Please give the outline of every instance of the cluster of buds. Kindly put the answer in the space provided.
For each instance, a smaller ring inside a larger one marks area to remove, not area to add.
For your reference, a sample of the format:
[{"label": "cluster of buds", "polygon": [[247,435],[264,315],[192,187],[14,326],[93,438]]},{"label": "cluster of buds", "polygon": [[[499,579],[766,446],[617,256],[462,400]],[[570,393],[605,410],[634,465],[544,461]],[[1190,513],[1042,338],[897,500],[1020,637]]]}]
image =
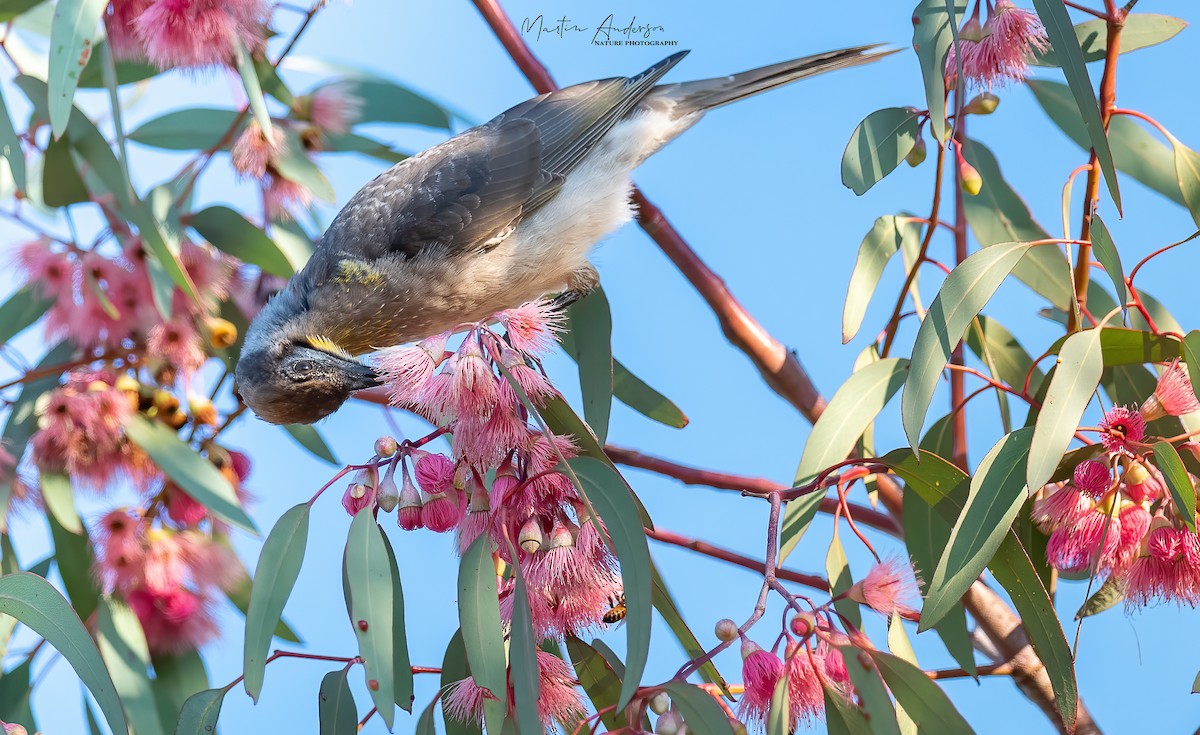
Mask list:
[{"label": "cluster of buds", "polygon": [[[1045,488],[1033,511],[1033,518],[1049,536],[1047,555],[1049,564],[1063,572],[1103,574],[1123,583],[1128,606],[1142,606],[1157,598],[1195,605],[1200,602],[1200,537],[1187,527],[1147,444],[1147,422],[1166,416],[1178,416],[1198,411],[1200,407],[1183,366],[1174,361],[1163,371],[1153,395],[1137,410],[1119,405],[1106,412],[1099,426],[1104,457],[1086,460],[1075,467],[1071,481]],[[1196,452],[1200,445],[1188,444],[1187,448]],[[1197,480],[1189,474],[1193,487]]]},{"label": "cluster of buds", "polygon": [[957,79],[960,56],[963,75],[967,80],[990,89],[1009,81],[1023,81],[1027,75],[1029,60],[1033,53],[1050,49],[1043,26],[1034,11],[1017,7],[1009,0],[986,0],[987,15],[986,22],[980,23],[981,0],[976,0],[973,11],[959,31],[958,43],[951,47],[945,62],[945,73],[948,87],[953,87]]}]

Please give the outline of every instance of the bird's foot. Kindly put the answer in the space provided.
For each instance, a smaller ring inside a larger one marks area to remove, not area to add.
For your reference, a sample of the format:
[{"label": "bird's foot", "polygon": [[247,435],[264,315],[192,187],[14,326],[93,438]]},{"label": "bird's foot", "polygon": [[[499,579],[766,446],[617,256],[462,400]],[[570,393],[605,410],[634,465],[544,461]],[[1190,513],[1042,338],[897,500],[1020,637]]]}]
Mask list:
[{"label": "bird's foot", "polygon": [[591,264],[587,264],[574,272],[567,283],[568,289],[553,299],[552,306],[555,310],[564,311],[573,304],[588,296],[599,284],[599,274]]}]

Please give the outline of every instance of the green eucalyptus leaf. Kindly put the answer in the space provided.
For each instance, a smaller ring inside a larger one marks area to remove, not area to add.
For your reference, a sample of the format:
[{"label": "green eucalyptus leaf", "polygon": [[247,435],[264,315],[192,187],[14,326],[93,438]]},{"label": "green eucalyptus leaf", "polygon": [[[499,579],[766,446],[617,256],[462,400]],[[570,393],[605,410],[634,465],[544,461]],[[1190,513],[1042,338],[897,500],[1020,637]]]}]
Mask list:
[{"label": "green eucalyptus leaf", "polygon": [[[502,702],[506,700],[506,663],[497,593],[495,568],[492,559],[492,544],[487,534],[482,534],[464,553],[459,567],[458,584],[459,617],[463,642],[472,677],[479,686],[491,692],[497,699],[485,698],[485,717],[489,732],[498,732],[504,714]],[[487,702],[498,703],[489,706]]]},{"label": "green eucalyptus leaf", "polygon": [[1177,451],[1168,441],[1158,441],[1153,444],[1153,452],[1157,468],[1162,472],[1175,506],[1176,512],[1191,531],[1196,533],[1196,491],[1185,467]]},{"label": "green eucalyptus leaf", "polygon": [[165,732],[158,715],[158,708],[148,671],[151,660],[144,632],[136,615],[127,605],[107,597],[97,610],[96,637],[98,646],[130,721],[137,735],[160,735]]},{"label": "green eucalyptus leaf", "polygon": [[374,517],[372,506],[358,512],[353,519],[346,543],[343,568],[343,580],[346,587],[350,621],[359,645],[360,654],[364,660],[364,673],[371,698],[390,731],[395,718],[393,617],[394,613],[394,594],[386,539]]},{"label": "green eucalyptus leaf", "polygon": [[213,206],[188,216],[188,224],[216,248],[246,263],[260,267],[265,272],[286,278],[291,276],[303,265],[290,262],[287,254],[258,227],[252,224],[239,213],[226,206]]},{"label": "green eucalyptus leaf", "polygon": [[43,502],[45,506],[60,526],[70,533],[78,535],[83,535],[83,524],[75,505],[73,490],[70,479],[66,474],[43,472],[40,475],[40,489]]},{"label": "green eucalyptus leaf", "polygon": [[179,715],[174,731],[175,735],[211,735],[216,732],[216,728],[223,702],[224,697],[228,690],[223,688],[204,690],[189,697],[184,703]]},{"label": "green eucalyptus leaf", "polygon": [[1095,153],[1118,214],[1122,211],[1121,197],[1115,172],[1114,161],[1100,113],[1099,104],[1086,67],[1082,50],[1079,45],[1065,5],[1059,0],[1031,0],[1045,28],[1046,34],[1056,54],[1088,133],[1092,149]]},{"label": "green eucalyptus leaf", "polygon": [[90,200],[88,191],[71,154],[70,139],[66,137],[49,140],[43,160],[42,199],[49,207],[63,207]]},{"label": "green eucalyptus leaf", "polygon": [[318,694],[318,718],[321,735],[355,735],[358,731],[358,721],[357,708],[348,681],[348,670],[344,668],[327,673],[322,679]]},{"label": "green eucalyptus leaf", "polygon": [[842,183],[860,196],[894,170],[905,158],[915,145],[919,136],[917,111],[912,108],[891,107],[875,111],[861,121],[852,134],[842,157],[841,166]]},{"label": "green eucalyptus leaf", "polygon": [[1091,234],[1093,253],[1096,259],[1104,268],[1113,286],[1123,313],[1127,311],[1127,295],[1124,272],[1118,251],[1106,226],[1098,214],[1092,214]]},{"label": "green eucalyptus leaf", "polygon": [[[225,149],[229,147],[246,121],[245,116],[233,110],[209,108],[190,108],[171,112],[146,122],[128,135],[129,139],[148,146],[172,150],[207,150],[215,147],[225,139]],[[233,135],[226,135],[236,125],[238,126]]]},{"label": "green eucalyptus leaf", "polygon": [[[912,43],[920,64],[925,90],[926,106],[930,114],[930,128],[938,141],[945,142],[949,133],[946,121],[945,61],[960,21],[967,8],[967,0],[920,0],[912,13],[914,28]],[[951,17],[948,9],[952,4],[955,17]]]},{"label": "green eucalyptus leaf", "polygon": [[1174,149],[1174,163],[1176,179],[1184,201],[1196,224],[1200,227],[1200,154],[1172,137],[1171,141]]},{"label": "green eucalyptus leaf", "polygon": [[393,590],[393,659],[395,703],[411,715],[414,699],[414,677],[408,648],[404,606],[404,598],[398,562],[393,547],[385,540],[385,549],[388,553],[390,572]]},{"label": "green eucalyptus leaf", "polygon": [[161,470],[189,495],[220,517],[246,530],[257,533],[256,526],[239,504],[230,483],[213,465],[180,439],[176,432],[163,424],[135,415],[125,425],[125,432],[129,439],[144,450]]},{"label": "green eucalyptus leaf", "polygon": [[[1120,37],[1120,53],[1124,54],[1166,42],[1186,28],[1188,23],[1178,18],[1164,15],[1147,13],[1132,13],[1125,16]],[[1093,62],[1106,58],[1108,27],[1107,19],[1097,19],[1074,25],[1074,31],[1085,62]],[[1051,67],[1060,66],[1054,48],[1042,52],[1034,51],[1031,60],[1034,65]]]},{"label": "green eucalyptus leaf", "polygon": [[297,424],[288,424],[283,426],[287,433],[299,444],[315,456],[330,464],[337,466],[341,465],[318,430],[311,425]]},{"label": "green eucalyptus leaf", "polygon": [[1089,597],[1075,614],[1074,619],[1079,620],[1108,610],[1125,599],[1124,580],[1118,577],[1110,576],[1096,592]]},{"label": "green eucalyptus leaf", "polygon": [[838,613],[857,628],[862,628],[861,611],[857,602],[846,597],[838,598],[848,591],[853,584],[849,563],[836,528],[835,529],[825,561],[828,578],[830,585],[830,593],[834,600],[834,606]]},{"label": "green eucalyptus leaf", "polygon": [[1099,383],[1104,367],[1101,346],[1102,329],[1091,329],[1070,335],[1064,344],[1041,411],[1038,415],[1029,453],[1026,478],[1028,488],[1040,489],[1050,479],[1067,449],[1089,402]]},{"label": "green eucalyptus leaf", "polygon": [[[471,676],[463,635],[461,629],[455,632],[448,644],[444,655],[440,683],[441,691],[445,691],[454,684]],[[454,718],[446,708],[446,697],[441,697],[441,703],[446,730],[446,735],[479,735],[482,731],[481,723],[477,721],[473,722],[462,722]]]},{"label": "green eucalyptus leaf", "polygon": [[707,692],[693,685],[674,680],[664,686],[665,691],[670,695],[672,702],[679,710],[690,731],[707,735],[733,735],[733,731],[728,719],[721,708]]},{"label": "green eucalyptus leaf", "polygon": [[601,712],[600,720],[610,731],[627,725],[624,711],[616,708],[616,704],[622,685],[621,678],[610,664],[592,647],[573,636],[567,636],[566,641],[567,649],[577,678],[597,712]]},{"label": "green eucalyptus leaf", "polygon": [[[878,651],[865,651],[900,705],[921,731],[941,735],[973,735],[974,731],[958,712],[944,692],[919,669],[912,664],[898,657]],[[849,665],[847,669],[853,669],[854,665]]]},{"label": "green eucalyptus leaf", "polygon": [[969,495],[932,578],[922,612],[919,630],[927,630],[944,617],[961,598],[986,567],[1006,535],[1027,497],[1025,480],[1026,463],[1034,429],[1022,428],[1004,437],[986,454],[971,480]]},{"label": "green eucalyptus leaf", "polygon": [[544,731],[538,713],[538,701],[540,697],[539,674],[535,637],[525,582],[519,567],[514,567],[515,581],[509,651],[511,678],[518,728],[521,735],[543,735]]},{"label": "green eucalyptus leaf", "polygon": [[310,509],[308,503],[301,503],[286,511],[275,524],[263,545],[254,575],[256,582],[252,587],[246,616],[244,652],[244,689],[256,703],[263,684],[266,660],[271,641],[280,623],[283,610],[291,593],[303,562],[307,543]]},{"label": "green eucalyptus leaf", "polygon": [[614,389],[614,373],[611,340],[612,322],[608,299],[602,289],[598,286],[584,298],[572,304],[568,309],[568,316],[577,359],[584,414],[585,419],[601,445],[606,441]]},{"label": "green eucalyptus leaf", "polygon": [[11,615],[34,632],[41,636],[61,654],[95,698],[109,727],[115,732],[125,733],[129,728],[115,686],[96,647],[83,624],[65,597],[44,579],[28,572],[19,572],[0,577],[0,613]]},{"label": "green eucalyptus leaf", "polygon": [[2,90],[0,90],[0,156],[6,161],[13,181],[17,189],[21,191],[26,190],[27,185],[24,152],[5,101]]},{"label": "green eucalyptus leaf", "polygon": [[852,646],[841,646],[840,649],[846,664],[846,668],[861,706],[867,717],[868,723],[874,735],[900,735],[899,725],[896,712],[879,671],[870,657],[864,652]]},{"label": "green eucalyptus leaf", "polygon": [[55,139],[61,137],[66,130],[71,113],[73,99],[81,73],[92,54],[92,45],[97,35],[98,24],[107,6],[106,0],[59,0],[55,8],[54,19],[51,27],[48,84],[49,118]]},{"label": "green eucalyptus leaf", "polygon": [[892,215],[878,217],[861,243],[851,277],[843,312],[842,329],[842,341],[847,344],[859,331],[868,305],[877,288],[885,267],[894,254],[901,249],[906,240],[918,238],[920,230],[919,224]]},{"label": "green eucalyptus leaf", "polygon": [[1022,242],[993,245],[974,253],[957,266],[946,278],[920,326],[914,345],[910,370],[905,383],[902,398],[903,426],[914,451],[938,382],[955,346],[963,337],[972,322],[1029,248]]}]

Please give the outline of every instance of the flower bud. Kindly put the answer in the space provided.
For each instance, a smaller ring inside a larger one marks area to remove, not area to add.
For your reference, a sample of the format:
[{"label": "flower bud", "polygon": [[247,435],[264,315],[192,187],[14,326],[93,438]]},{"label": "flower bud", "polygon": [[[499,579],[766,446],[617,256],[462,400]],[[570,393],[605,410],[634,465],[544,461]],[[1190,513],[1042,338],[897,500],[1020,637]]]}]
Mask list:
[{"label": "flower bud", "polygon": [[536,517],[531,517],[522,527],[519,536],[518,542],[521,548],[527,553],[534,553],[542,549],[545,544],[545,535],[540,523]]},{"label": "flower bud", "polygon": [[551,532],[548,547],[550,550],[565,548],[569,548],[574,546],[578,530],[568,519],[565,523],[561,520],[555,522],[555,524]]},{"label": "flower bud", "polygon": [[1123,479],[1126,484],[1133,485],[1141,485],[1150,477],[1150,473],[1142,463],[1136,461],[1131,463],[1124,473]]},{"label": "flower bud", "polygon": [[923,137],[918,135],[915,143],[913,147],[905,157],[905,161],[912,167],[917,167],[927,158],[927,151],[926,144]]},{"label": "flower bud", "polygon": [[194,424],[200,425],[215,426],[217,423],[217,414],[216,409],[211,400],[206,397],[193,395],[188,397],[189,405],[189,412]]},{"label": "flower bud", "polygon": [[422,500],[418,490],[406,468],[404,472],[399,499],[398,524],[403,530],[414,530],[423,527],[421,516]]},{"label": "flower bud", "polygon": [[971,99],[963,109],[964,114],[989,115],[997,109],[999,102],[999,98],[990,92],[984,92]]},{"label": "flower bud", "polygon": [[656,723],[654,732],[658,735],[679,735],[683,725],[681,716],[677,712],[672,710],[665,713],[658,718]]},{"label": "flower bud", "polygon": [[982,177],[976,169],[964,159],[959,158],[959,180],[962,191],[972,196],[978,195],[982,189],[983,183]]},{"label": "flower bud", "polygon": [[669,709],[671,704],[671,700],[669,696],[666,692],[660,692],[649,700],[649,708],[657,715],[664,715]]},{"label": "flower bud", "polygon": [[377,456],[384,459],[392,457],[396,452],[398,448],[398,444],[394,438],[390,436],[382,436],[377,439],[374,444],[374,449]]},{"label": "flower bud", "polygon": [[807,637],[816,631],[815,618],[809,613],[795,615],[790,621],[789,626],[792,633],[801,637]]},{"label": "flower bud", "polygon": [[238,331],[236,326],[227,320],[215,317],[206,320],[205,325],[209,342],[215,349],[225,349],[232,346],[238,339]]},{"label": "flower bud", "polygon": [[385,512],[390,512],[396,508],[399,502],[399,491],[393,477],[394,471],[394,464],[392,470],[388,472],[379,484],[378,488],[376,501],[379,507]]},{"label": "flower bud", "polygon": [[114,386],[118,391],[133,392],[138,392],[140,385],[136,378],[128,375],[121,375],[116,381]]},{"label": "flower bud", "polygon": [[729,642],[735,640],[738,636],[739,632],[737,624],[731,619],[726,618],[718,621],[715,626],[714,631],[715,636],[720,640],[724,642]]}]

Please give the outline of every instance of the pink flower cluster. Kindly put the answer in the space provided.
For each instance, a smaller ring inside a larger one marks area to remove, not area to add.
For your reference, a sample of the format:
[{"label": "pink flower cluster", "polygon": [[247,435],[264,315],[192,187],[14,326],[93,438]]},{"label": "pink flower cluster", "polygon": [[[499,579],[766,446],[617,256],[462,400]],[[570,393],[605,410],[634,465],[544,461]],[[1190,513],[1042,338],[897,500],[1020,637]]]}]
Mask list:
[{"label": "pink flower cluster", "polygon": [[261,0],[112,0],[105,22],[114,55],[121,60],[148,60],[163,69],[174,67],[198,68],[232,63],[239,44],[252,51],[263,48],[266,38],[267,5]]},{"label": "pink flower cluster", "polygon": [[[474,325],[454,352],[445,350],[450,334],[437,335],[413,346],[384,351],[375,365],[390,387],[393,404],[408,407],[450,433],[451,457],[403,447],[380,481],[373,481],[372,470],[365,470],[348,486],[342,502],[350,513],[375,503],[385,510],[397,509],[398,524],[407,531],[423,527],[438,532],[456,531],[460,552],[470,546],[481,534],[488,534],[506,562],[519,564],[528,588],[532,618],[538,636],[558,636],[597,628],[622,592],[616,561],[600,537],[601,521],[590,516],[569,477],[555,470],[561,459],[576,457],[578,450],[569,437],[547,435],[530,424],[530,416],[505,372],[535,406],[557,395],[540,368],[538,358],[554,344],[560,316],[548,303],[538,301],[496,315],[506,331],[503,339],[483,324]],[[503,615],[511,617],[513,580],[507,581],[500,590]]]},{"label": "pink flower cluster", "polygon": [[1014,6],[1010,0],[987,0],[988,18],[980,25],[980,2],[977,0],[972,14],[960,30],[958,43],[950,49],[945,62],[945,74],[950,86],[957,77],[959,52],[965,78],[989,89],[1011,80],[1023,81],[1027,74],[1029,59],[1034,52],[1044,52],[1050,48],[1043,27],[1035,12]]},{"label": "pink flower cluster", "polygon": [[743,661],[742,674],[745,690],[738,707],[738,716],[749,724],[765,725],[770,709],[773,692],[781,677],[786,675],[789,701],[790,731],[796,730],[801,724],[821,715],[824,710],[824,684],[828,686],[849,702],[853,701],[853,690],[844,658],[838,647],[850,644],[850,638],[823,623],[810,632],[817,642],[788,640],[783,660],[775,653],[764,649],[749,639],[743,637],[741,647]]},{"label": "pink flower cluster", "polygon": [[[577,722],[586,711],[570,668],[563,660],[554,654],[539,650],[536,654],[539,677],[539,696],[537,702],[538,714],[544,729],[548,732],[554,731],[556,723],[566,726]],[[484,715],[483,706],[485,698],[490,698],[490,693],[469,677],[451,684],[443,694],[446,710],[452,718],[465,723],[482,723]]]},{"label": "pink flower cluster", "polygon": [[125,438],[124,426],[136,409],[137,393],[118,389],[112,372],[74,371],[68,374],[66,383],[40,397],[37,405],[38,427],[31,440],[34,463],[44,472],[65,472],[78,485],[102,489],[119,479],[127,479],[143,489],[158,475],[157,469],[143,452]]},{"label": "pink flower cluster", "polygon": [[140,620],[151,652],[175,653],[199,647],[216,636],[219,631],[213,616],[217,592],[233,590],[243,579],[245,571],[230,549],[198,530],[180,530],[164,526],[152,528],[148,519],[140,514],[117,509],[102,517],[96,532],[98,546],[97,571],[106,592],[118,594],[127,601]]},{"label": "pink flower cluster", "polygon": [[[1159,469],[1153,464],[1146,438],[1148,420],[1194,412],[1200,407],[1183,367],[1174,361],[1162,372],[1154,394],[1137,410],[1117,405],[1104,414],[1099,426],[1105,454],[1101,459],[1087,460],[1076,466],[1071,482],[1046,488],[1033,509],[1033,519],[1049,536],[1046,558],[1053,567],[1065,572],[1103,574],[1123,582],[1129,606],[1142,606],[1158,598],[1194,605],[1200,602],[1200,538],[1186,527]],[[1198,481],[1189,475],[1193,485]]]},{"label": "pink flower cluster", "polygon": [[81,251],[73,247],[60,247],[44,237],[18,247],[16,260],[29,286],[42,297],[53,300],[46,317],[46,333],[49,340],[67,339],[84,350],[129,348],[144,341],[148,356],[159,359],[184,375],[194,372],[206,359],[200,327],[221,301],[228,297],[234,274],[234,261],[208,247],[186,242],[181,246],[179,258],[196,287],[198,300],[188,299],[180,289],[172,291],[171,320],[164,323],[154,303],[143,244],[137,237],[129,237],[120,253],[110,258],[95,250]]}]

